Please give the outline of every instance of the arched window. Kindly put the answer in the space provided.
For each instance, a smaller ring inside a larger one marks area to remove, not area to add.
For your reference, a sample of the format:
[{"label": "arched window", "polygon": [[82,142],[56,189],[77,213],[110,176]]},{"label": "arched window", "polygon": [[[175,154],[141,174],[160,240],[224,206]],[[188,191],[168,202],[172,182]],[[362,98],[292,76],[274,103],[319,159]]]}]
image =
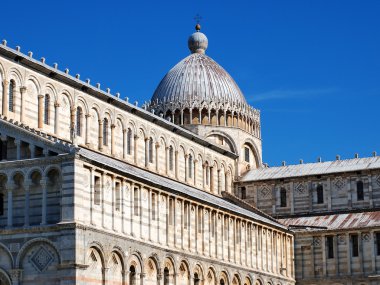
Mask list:
[{"label": "arched window", "polygon": [[81,107],[77,107],[76,116],[76,132],[77,136],[81,136],[82,134],[82,111]]},{"label": "arched window", "polygon": [[170,146],[169,149],[169,170],[172,171],[174,167],[174,150],[172,146]]},{"label": "arched window", "polygon": [[49,125],[50,107],[50,96],[47,94],[46,93],[44,100],[44,123],[47,125]]},{"label": "arched window", "polygon": [[286,189],[283,186],[280,191],[280,207],[286,207],[287,205]]},{"label": "arched window", "polygon": [[131,149],[132,145],[131,147],[132,139],[132,131],[129,127],[127,133],[127,154],[130,155],[131,153]]},{"label": "arched window", "polygon": [[250,160],[250,149],[247,147],[245,147],[244,150],[245,154],[244,152],[245,162],[248,162],[249,164]]},{"label": "arched window", "polygon": [[324,202],[324,196],[323,189],[323,185],[319,184],[317,187],[317,203],[319,204],[323,204]]},{"label": "arched window", "polygon": [[199,285],[200,284],[200,280],[198,274],[199,273],[194,273],[194,285]]},{"label": "arched window", "polygon": [[364,191],[363,182],[361,181],[357,181],[357,200],[360,201],[364,200]]},{"label": "arched window", "polygon": [[149,155],[148,153],[149,157],[149,163],[153,163],[153,140],[151,137],[149,140],[149,147],[148,151],[149,149]]},{"label": "arched window", "polygon": [[206,185],[209,185],[210,177],[210,167],[209,169],[208,165],[206,165]]},{"label": "arched window", "polygon": [[191,154],[190,154],[188,158],[188,172],[189,178],[192,178],[193,166],[193,158]]},{"label": "arched window", "polygon": [[108,143],[108,119],[106,118],[104,118],[103,125],[103,145],[105,145],[105,147]]},{"label": "arched window", "polygon": [[130,271],[129,280],[129,284],[132,285],[136,285],[136,271],[134,266],[132,265],[129,270]]},{"label": "arched window", "polygon": [[220,285],[225,285],[225,283],[223,279],[220,280]]},{"label": "arched window", "polygon": [[166,267],[165,266],[164,273],[164,285],[169,285],[169,269]]},{"label": "arched window", "polygon": [[100,205],[101,199],[101,184],[100,177],[95,176],[94,179],[94,204],[96,205]]},{"label": "arched window", "polygon": [[14,110],[14,97],[15,87],[16,89],[15,81],[13,80],[11,80],[9,86],[9,98],[8,103],[9,107],[9,111],[13,112]]}]

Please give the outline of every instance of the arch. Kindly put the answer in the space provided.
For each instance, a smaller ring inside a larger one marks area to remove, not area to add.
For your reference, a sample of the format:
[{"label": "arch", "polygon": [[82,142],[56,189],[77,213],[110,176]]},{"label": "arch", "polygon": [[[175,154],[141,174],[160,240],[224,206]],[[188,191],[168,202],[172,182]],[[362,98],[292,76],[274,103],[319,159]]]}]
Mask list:
[{"label": "arch", "polygon": [[232,279],[232,283],[230,284],[235,285],[241,285],[241,278],[237,272],[236,275],[235,273]]},{"label": "arch", "polygon": [[264,283],[260,277],[258,277],[255,282],[255,285],[263,285]]},{"label": "arch", "polygon": [[[192,272],[194,280],[196,275],[197,275],[199,279],[199,283],[197,284],[203,284],[204,279],[205,279],[203,266],[199,263],[196,263],[194,266]],[[194,284],[195,285],[197,285],[195,281]]]},{"label": "arch", "polygon": [[230,281],[229,275],[226,270],[222,270],[220,273],[218,280],[219,278],[219,285],[223,285],[222,283],[224,283],[224,285],[230,285],[229,284],[229,279]]},{"label": "arch", "polygon": [[209,267],[206,274],[205,278],[205,282],[203,282],[207,285],[217,285],[216,276],[216,271],[213,267]]},{"label": "arch", "polygon": [[37,167],[34,167],[29,170],[28,171],[26,177],[28,179],[32,179],[32,175],[36,173],[37,172],[39,173],[42,178],[44,172],[43,171],[41,168]]},{"label": "arch", "polygon": [[52,100],[54,103],[58,101],[58,98],[57,91],[54,85],[48,82],[49,83],[46,83],[43,89],[43,94],[48,94],[52,96],[53,96]]},{"label": "arch", "polygon": [[87,114],[89,113],[89,108],[86,100],[81,96],[80,95],[77,99],[77,106],[80,106],[84,108],[82,109],[86,112],[84,113]]},{"label": "arch", "polygon": [[125,267],[123,255],[122,251],[116,248],[116,249],[112,250],[107,263],[107,268],[109,268],[110,272],[108,276],[107,282],[109,282],[115,284],[124,284],[125,273]]},{"label": "arch", "polygon": [[135,273],[139,273],[144,272],[143,264],[143,260],[140,253],[136,251],[132,252],[128,259],[126,263],[126,269],[128,269],[132,266],[134,266],[136,270]]},{"label": "arch", "polygon": [[105,258],[103,250],[98,246],[94,243],[89,247],[89,248],[86,254],[86,260],[85,262],[88,267],[85,272],[87,278],[91,278],[92,279],[96,282],[102,284],[104,284],[105,277],[104,274],[105,262]]},{"label": "arch", "polygon": [[[14,259],[12,254],[7,246],[0,242],[0,249],[3,249],[7,255],[11,262],[11,266],[13,267],[15,266]],[[1,271],[1,267],[0,269]]]},{"label": "arch", "polygon": [[187,260],[182,260],[178,269],[179,283],[178,285],[190,285],[190,275],[189,264]]},{"label": "arch", "polygon": [[30,240],[23,245],[19,251],[18,255],[17,255],[15,263],[15,267],[20,268],[21,268],[21,264],[20,263],[26,252],[30,247],[36,243],[45,243],[51,246],[54,250],[57,255],[58,259],[58,264],[61,264],[61,257],[59,253],[59,251],[56,245],[51,241],[45,238],[35,238],[31,240]]},{"label": "arch", "polygon": [[64,96],[66,96],[68,100],[69,106],[70,108],[74,106],[74,102],[73,97],[71,93],[71,92],[66,89],[63,89],[60,93],[59,98],[58,98],[60,103],[62,103],[63,97]]},{"label": "arch", "polygon": [[157,256],[150,256],[146,261],[144,267],[146,270],[145,269],[146,276],[144,280],[144,284],[149,285],[157,285],[157,279],[159,272],[159,263],[156,257]]},{"label": "arch", "polygon": [[218,135],[222,137],[226,140],[226,142],[230,147],[232,152],[236,154],[238,154],[238,149],[234,139],[228,134],[225,132],[218,130],[213,130],[205,134],[206,139],[212,136]]},{"label": "arch", "polygon": [[[23,78],[21,73],[17,68],[11,67],[8,73],[8,78],[9,80],[13,79],[16,81],[16,85],[18,86],[22,86],[23,82]],[[31,80],[36,84],[37,90],[39,93],[41,89],[38,79],[35,76],[31,75],[29,75],[27,80]]]},{"label": "arch", "polygon": [[255,167],[258,168],[259,168],[261,164],[260,157],[260,153],[256,145],[253,140],[248,138],[248,139],[245,140],[242,146],[242,148],[246,145],[250,147],[251,150],[254,157],[256,163]]},{"label": "arch", "polygon": [[252,285],[252,281],[251,277],[247,275],[244,279],[244,281],[243,285]]},{"label": "arch", "polygon": [[7,272],[1,268],[0,269],[0,284],[9,285],[13,284],[12,283],[11,279]]}]

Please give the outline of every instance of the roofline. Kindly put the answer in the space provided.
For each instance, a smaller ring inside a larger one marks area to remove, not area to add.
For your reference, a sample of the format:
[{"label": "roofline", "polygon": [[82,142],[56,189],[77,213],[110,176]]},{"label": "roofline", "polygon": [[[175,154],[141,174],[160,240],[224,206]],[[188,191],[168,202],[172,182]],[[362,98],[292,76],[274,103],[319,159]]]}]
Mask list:
[{"label": "roofline", "polygon": [[[286,232],[286,233],[294,235],[295,234],[279,221],[271,217],[269,220],[273,223],[271,223],[253,218],[247,215],[240,213],[234,211],[219,205],[210,203],[203,200],[197,197],[192,196],[185,193],[180,192],[175,189],[164,186],[151,181],[148,181],[141,177],[128,172],[128,175],[132,177],[136,180],[147,185],[151,185],[154,187],[173,193],[180,195],[182,197],[197,201],[209,205],[218,209],[222,209],[227,212],[232,212],[234,215],[244,217],[247,219],[256,221],[256,222],[264,224],[271,227],[279,229]],[[78,153],[77,158],[85,162],[94,164],[103,168],[108,169],[112,169],[112,171],[125,175],[125,172],[118,169],[105,163],[85,156],[85,155]],[[117,159],[89,149],[83,148],[89,151],[102,155],[106,156],[110,159],[123,162],[122,163],[131,165],[131,166],[145,171],[153,174],[158,175],[157,173],[142,168],[128,163],[128,162]],[[219,198],[224,201],[229,202],[228,200],[223,198],[206,192],[196,188],[189,185],[185,186],[190,187],[205,194],[213,196]],[[164,177],[174,181],[180,184],[184,184],[181,181],[174,180],[169,177]],[[263,216],[268,219],[267,215],[255,212],[258,216]],[[243,206],[235,205],[243,209]],[[254,210],[250,212],[255,213]],[[80,148],[76,149],[79,150]]]},{"label": "roofline", "polygon": [[[351,170],[335,171],[329,171],[321,173],[306,174],[294,175],[288,175],[284,174],[284,176],[278,177],[273,178],[273,177],[269,178],[251,179],[243,179],[251,172],[247,172],[237,183],[241,184],[253,182],[270,181],[275,180],[286,179],[290,179],[304,177],[308,177],[330,175],[338,173],[351,173],[361,171],[369,171],[376,170],[380,169],[380,167],[375,167],[371,168],[364,168]],[[285,167],[293,166],[297,167],[297,166],[301,167],[305,165],[314,165],[326,163],[333,163],[337,161],[359,160],[362,159],[378,158],[380,156],[376,156],[371,156],[359,158],[353,158],[338,160],[333,160],[329,161],[319,162],[300,164],[295,164],[283,166],[267,167],[267,169],[279,169]],[[265,168],[261,168],[252,170],[250,171],[259,171],[264,169]]]},{"label": "roofline", "polygon": [[130,113],[135,114],[140,117],[170,131],[178,134],[203,146],[234,159],[240,157],[236,154],[224,149],[223,148],[204,139],[197,135],[154,114],[147,111],[142,108],[123,100],[118,97],[104,91],[68,74],[26,55],[3,44],[4,45],[0,45],[0,55],[21,65],[29,68],[50,78],[61,82],[97,98],[103,101],[126,111]]}]

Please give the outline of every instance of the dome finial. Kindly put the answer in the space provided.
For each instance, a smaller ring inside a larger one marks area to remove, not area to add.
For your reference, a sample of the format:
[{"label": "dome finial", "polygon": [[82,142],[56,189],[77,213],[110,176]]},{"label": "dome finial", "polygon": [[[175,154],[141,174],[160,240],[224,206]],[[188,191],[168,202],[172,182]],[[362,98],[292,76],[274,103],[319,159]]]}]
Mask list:
[{"label": "dome finial", "polygon": [[196,32],[192,34],[189,38],[188,42],[188,46],[191,52],[194,53],[199,53],[204,54],[208,46],[208,40],[206,36],[204,34],[200,32],[201,28],[200,21],[203,18],[198,14],[193,18],[195,19],[197,23],[195,27]]}]

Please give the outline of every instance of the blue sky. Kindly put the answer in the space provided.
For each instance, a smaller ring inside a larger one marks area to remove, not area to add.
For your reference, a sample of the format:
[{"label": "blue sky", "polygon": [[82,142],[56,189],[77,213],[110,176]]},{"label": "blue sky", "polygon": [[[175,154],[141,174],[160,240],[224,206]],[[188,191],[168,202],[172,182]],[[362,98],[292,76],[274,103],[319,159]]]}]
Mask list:
[{"label": "blue sky", "polygon": [[380,16],[380,0],[307,0],[187,1],[70,1],[20,1],[7,1],[2,3],[2,23],[0,27],[0,37],[7,39],[9,47],[20,45],[22,52],[34,51],[34,58],[46,57],[48,64],[58,63],[60,69],[70,68],[70,74],[80,73],[82,79],[89,78],[93,84],[100,82],[103,89],[110,87],[112,93],[120,92],[122,97],[128,96],[132,100],[149,100],[160,80],[171,67],[188,54],[187,38],[194,30],[194,16],[198,13],[202,15],[202,30],[209,39],[208,54],[228,71],[239,85],[250,104],[262,111],[263,160],[271,165],[280,165],[282,160],[293,164],[302,159],[306,162],[314,162],[320,155],[324,161],[335,159],[337,153],[343,158],[352,158],[356,152],[362,157],[370,155],[376,149],[380,154]]}]

